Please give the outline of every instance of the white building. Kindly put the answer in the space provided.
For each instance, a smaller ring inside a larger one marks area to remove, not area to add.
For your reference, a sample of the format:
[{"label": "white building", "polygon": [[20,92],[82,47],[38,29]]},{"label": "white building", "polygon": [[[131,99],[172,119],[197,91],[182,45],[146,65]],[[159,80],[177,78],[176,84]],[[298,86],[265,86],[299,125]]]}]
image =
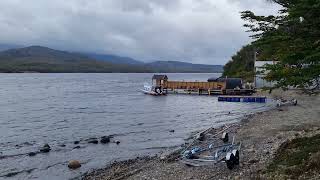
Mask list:
[{"label": "white building", "polygon": [[263,79],[267,73],[267,72],[264,66],[267,64],[272,64],[270,65],[277,63],[277,61],[255,61],[255,81],[254,83],[256,88],[271,87],[273,87],[275,83],[276,82],[269,82]]}]

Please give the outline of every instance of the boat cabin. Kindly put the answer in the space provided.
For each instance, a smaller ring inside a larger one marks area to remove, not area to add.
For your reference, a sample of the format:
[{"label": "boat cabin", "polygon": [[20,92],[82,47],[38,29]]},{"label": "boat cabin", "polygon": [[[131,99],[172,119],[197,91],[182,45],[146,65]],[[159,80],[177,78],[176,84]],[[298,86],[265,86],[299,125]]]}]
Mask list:
[{"label": "boat cabin", "polygon": [[152,78],[152,84],[158,87],[163,87],[166,83],[168,80],[168,79],[167,75],[154,75]]}]

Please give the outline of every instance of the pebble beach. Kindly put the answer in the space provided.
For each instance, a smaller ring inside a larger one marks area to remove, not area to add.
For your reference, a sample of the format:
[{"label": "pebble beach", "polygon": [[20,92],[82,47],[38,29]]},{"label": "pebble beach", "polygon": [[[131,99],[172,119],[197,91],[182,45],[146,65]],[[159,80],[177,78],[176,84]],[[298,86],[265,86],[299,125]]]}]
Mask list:
[{"label": "pebble beach", "polygon": [[[187,142],[185,146],[173,152],[161,154],[153,157],[143,157],[120,162],[115,162],[102,169],[92,171],[85,174],[82,178],[86,180],[95,179],[107,180],[116,179],[131,179],[135,180],[146,179],[157,179],[161,180],[176,179],[248,179],[272,179],[275,177],[270,175],[267,170],[268,165],[276,155],[278,148],[284,143],[296,138],[307,137],[320,133],[320,99],[319,95],[307,95],[299,91],[288,91],[274,90],[271,94],[263,92],[257,93],[257,95],[266,95],[270,98],[277,99],[279,98],[290,99],[294,98],[298,100],[298,106],[288,105],[275,108],[265,112],[261,112],[247,116],[238,123],[232,124],[228,131],[235,133],[238,141],[241,141],[240,162],[239,166],[232,170],[227,169],[225,163],[219,163],[214,166],[188,167],[180,161],[182,151],[187,147],[191,145],[198,145],[210,143],[210,138],[206,138],[202,141],[194,140]],[[204,132],[207,134],[213,134],[220,131],[223,127],[218,128],[212,128]],[[307,178],[317,178],[317,175],[312,175]]]}]

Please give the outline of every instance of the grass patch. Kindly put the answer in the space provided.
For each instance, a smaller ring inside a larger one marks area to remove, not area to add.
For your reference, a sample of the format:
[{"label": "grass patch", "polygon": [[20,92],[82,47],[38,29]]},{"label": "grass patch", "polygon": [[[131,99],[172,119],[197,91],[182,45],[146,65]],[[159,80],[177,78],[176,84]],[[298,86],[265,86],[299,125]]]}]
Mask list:
[{"label": "grass patch", "polygon": [[293,178],[294,177],[298,177],[307,172],[316,171],[320,171],[320,134],[312,137],[307,137],[294,139],[286,142],[281,145],[277,151],[276,155],[272,162],[268,167],[268,173],[273,174],[282,175]]}]

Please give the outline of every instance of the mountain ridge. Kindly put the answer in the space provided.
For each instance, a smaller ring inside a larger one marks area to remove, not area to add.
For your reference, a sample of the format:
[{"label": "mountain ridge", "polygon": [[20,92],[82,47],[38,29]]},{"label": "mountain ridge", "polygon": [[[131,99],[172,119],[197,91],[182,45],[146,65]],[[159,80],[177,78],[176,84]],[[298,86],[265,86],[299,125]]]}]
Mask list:
[{"label": "mountain ridge", "polygon": [[40,72],[102,72],[106,73],[111,72],[138,72],[136,73],[147,72],[162,73],[169,72],[186,72],[199,73],[203,72],[209,73],[222,72],[222,65],[209,65],[195,64],[177,61],[158,61],[147,63],[130,58],[113,55],[72,52],[52,49],[47,47],[34,45],[34,46],[4,50],[0,52],[0,72],[30,72],[28,71]]}]

